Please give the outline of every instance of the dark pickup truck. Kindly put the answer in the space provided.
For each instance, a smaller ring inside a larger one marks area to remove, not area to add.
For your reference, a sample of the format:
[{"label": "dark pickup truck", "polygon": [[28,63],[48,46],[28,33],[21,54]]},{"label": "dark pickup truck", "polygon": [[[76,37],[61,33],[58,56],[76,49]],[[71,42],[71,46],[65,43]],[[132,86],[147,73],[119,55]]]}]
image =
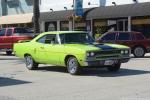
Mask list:
[{"label": "dark pickup truck", "polygon": [[146,39],[142,33],[138,32],[126,32],[120,31],[117,31],[113,32],[108,32],[104,34],[98,39],[96,40],[100,43],[112,43],[125,45],[130,47],[131,49],[131,53],[133,53],[135,57],[144,57],[145,53],[150,53],[150,39]]},{"label": "dark pickup truck", "polygon": [[10,28],[4,28],[0,29],[0,51],[6,51],[7,56],[8,55],[12,54],[13,50],[12,51],[13,45],[13,44],[21,40],[31,40],[33,37],[33,32],[28,28],[14,27]]}]

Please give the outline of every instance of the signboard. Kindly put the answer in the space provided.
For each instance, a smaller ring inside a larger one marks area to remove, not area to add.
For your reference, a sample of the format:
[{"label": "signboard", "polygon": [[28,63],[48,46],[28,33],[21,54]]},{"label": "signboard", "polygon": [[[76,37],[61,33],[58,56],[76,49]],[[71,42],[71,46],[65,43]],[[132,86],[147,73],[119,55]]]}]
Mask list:
[{"label": "signboard", "polygon": [[75,15],[78,16],[83,16],[83,0],[74,0],[74,5]]},{"label": "signboard", "polygon": [[105,6],[106,4],[106,0],[99,0],[100,7],[101,6]]}]

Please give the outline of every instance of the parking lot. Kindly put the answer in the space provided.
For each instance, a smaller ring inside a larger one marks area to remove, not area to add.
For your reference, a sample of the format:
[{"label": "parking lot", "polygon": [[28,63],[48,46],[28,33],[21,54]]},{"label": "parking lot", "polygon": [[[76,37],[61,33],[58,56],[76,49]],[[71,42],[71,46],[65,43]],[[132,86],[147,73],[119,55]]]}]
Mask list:
[{"label": "parking lot", "polygon": [[150,54],[149,54],[144,58],[133,58],[127,63],[126,64],[122,64],[122,67],[120,71],[116,73],[108,72],[107,70],[103,69],[85,69],[83,70],[81,75],[75,76],[73,76],[67,73],[65,68],[52,66],[48,65],[40,65],[40,68],[38,70],[32,71],[27,70],[23,61],[23,60],[20,59],[12,55],[13,56],[6,56],[5,54],[1,53],[0,54],[0,100],[150,100],[150,85],[149,87],[150,81]]}]

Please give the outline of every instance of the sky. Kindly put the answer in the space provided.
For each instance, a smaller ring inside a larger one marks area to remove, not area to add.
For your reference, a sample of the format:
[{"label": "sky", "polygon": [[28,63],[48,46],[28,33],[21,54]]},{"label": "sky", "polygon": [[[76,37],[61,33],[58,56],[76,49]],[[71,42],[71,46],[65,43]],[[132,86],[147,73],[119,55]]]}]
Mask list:
[{"label": "sky", "polygon": [[[72,9],[71,5],[73,4],[73,0],[41,0],[41,12],[51,11],[50,10],[51,7],[54,11],[63,10],[64,10],[64,7],[67,7],[67,9]],[[97,7],[101,5],[103,3],[100,3],[100,0],[83,0],[83,8]],[[106,6],[108,6],[112,5],[112,2],[116,2],[117,5],[128,4],[134,3],[133,2],[133,0],[102,0],[102,2],[106,2]],[[144,2],[150,2],[150,0],[137,0],[139,3]],[[91,5],[88,5],[88,3],[89,1]]]}]

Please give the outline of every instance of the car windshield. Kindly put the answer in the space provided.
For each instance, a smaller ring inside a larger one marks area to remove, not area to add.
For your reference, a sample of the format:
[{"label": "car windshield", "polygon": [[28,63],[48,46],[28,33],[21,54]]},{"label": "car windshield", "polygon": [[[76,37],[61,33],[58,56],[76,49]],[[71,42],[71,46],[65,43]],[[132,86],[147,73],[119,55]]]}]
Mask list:
[{"label": "car windshield", "polygon": [[94,39],[86,33],[67,33],[69,34],[65,33],[67,34],[60,34],[60,39],[62,44],[75,43],[81,43],[86,44],[87,42],[87,44],[95,42],[94,41]]}]

